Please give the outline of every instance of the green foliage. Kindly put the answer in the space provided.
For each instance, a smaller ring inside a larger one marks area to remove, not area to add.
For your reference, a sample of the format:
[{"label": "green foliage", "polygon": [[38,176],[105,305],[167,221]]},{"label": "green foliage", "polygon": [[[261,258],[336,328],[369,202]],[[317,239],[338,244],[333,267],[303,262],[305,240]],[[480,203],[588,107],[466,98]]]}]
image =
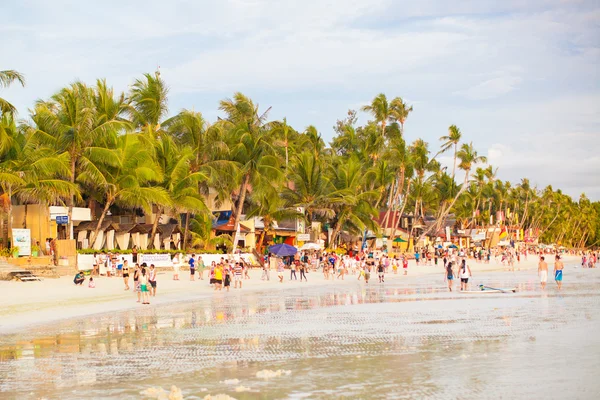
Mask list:
[{"label": "green foliage", "polygon": [[[420,138],[408,144],[404,135],[406,121],[413,109],[398,96],[389,100],[383,92],[362,108],[373,119],[359,126],[357,112],[352,110],[334,126],[335,135],[328,147],[314,125],[298,131],[284,120],[268,121],[270,107],[263,111],[252,99],[238,92],[218,104],[222,117],[210,124],[199,111],[184,109],[168,118],[168,87],[158,72],[138,78],[127,93],[117,93],[102,79],[91,85],[76,81],[34,105],[27,123],[16,123],[14,107],[0,98],[0,217],[10,225],[13,202],[72,206],[98,203],[91,243],[106,217],[114,212],[144,214],[152,225],[151,237],[158,229],[159,217],[166,215],[176,219],[185,214],[183,247],[207,252],[216,247],[235,248],[233,235],[214,235],[212,209],[232,208],[235,230],[244,216],[262,221],[266,231],[257,239],[259,246],[282,222],[320,222],[332,228],[330,247],[335,248],[347,235],[361,236],[367,230],[394,238],[401,220],[396,215],[408,213],[416,217],[417,227],[409,233],[414,237],[436,234],[445,221],[452,216],[462,228],[486,227],[499,210],[507,216],[506,224],[513,230],[524,229],[541,233],[541,240],[575,247],[600,246],[600,202],[592,203],[584,195],[576,201],[549,186],[541,191],[525,179],[515,185],[496,179],[496,171],[471,143],[462,143],[462,131],[452,124],[441,138],[439,150]],[[24,79],[18,72],[0,70],[0,89]],[[453,165],[441,166],[437,156],[452,153]],[[375,221],[380,212],[384,217],[380,227]],[[425,219],[435,220],[423,229]],[[81,250],[81,254],[92,254],[95,250]],[[457,182],[456,172],[465,177]]]}]

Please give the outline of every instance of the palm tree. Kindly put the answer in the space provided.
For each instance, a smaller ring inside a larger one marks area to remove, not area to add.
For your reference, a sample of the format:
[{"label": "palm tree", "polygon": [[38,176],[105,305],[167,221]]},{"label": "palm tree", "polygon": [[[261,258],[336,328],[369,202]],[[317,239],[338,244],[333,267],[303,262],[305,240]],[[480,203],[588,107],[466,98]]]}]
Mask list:
[{"label": "palm tree", "polygon": [[90,175],[84,172],[80,175],[79,179],[93,187],[97,194],[101,195],[104,206],[103,210],[90,237],[90,245],[93,246],[101,226],[110,208],[114,204],[129,208],[142,208],[147,214],[151,214],[152,205],[158,203],[169,204],[170,200],[167,192],[161,187],[148,185],[157,182],[162,182],[163,175],[153,159],[153,154],[140,140],[139,136],[133,134],[119,136],[116,149],[108,149],[100,147],[93,147],[88,150],[90,159],[98,166],[101,180],[98,180],[98,175]]},{"label": "palm tree", "polygon": [[[230,152],[222,125],[217,124],[210,126],[205,120],[201,113],[184,109],[174,117],[164,122],[163,126],[180,147],[190,147],[193,157],[190,161],[190,172],[203,172],[207,179],[199,181],[197,189],[200,194],[208,194],[210,188],[217,190],[217,199],[223,199],[229,196],[233,189],[232,184],[235,180],[237,171],[235,163],[228,159]],[[188,235],[190,219],[190,212],[186,212],[183,245],[183,249],[187,248]]]},{"label": "palm tree", "polygon": [[381,135],[384,136],[385,134],[387,124],[392,114],[391,112],[390,105],[387,100],[387,97],[382,92],[372,100],[370,104],[365,106],[361,107],[361,111],[371,113],[374,118],[376,123],[381,125]]},{"label": "palm tree", "polygon": [[356,157],[351,157],[346,161],[334,166],[330,166],[331,182],[333,190],[330,194],[330,201],[335,212],[332,222],[333,231],[332,232],[330,245],[336,243],[337,238],[342,229],[346,229],[352,233],[361,233],[367,228],[375,229],[375,223],[373,220],[376,214],[376,210],[371,205],[376,199],[379,194],[375,191],[368,191],[364,190],[365,182],[361,164]]},{"label": "palm tree", "polygon": [[[102,142],[102,146],[106,146],[110,142],[115,142],[117,133],[129,128],[129,123],[120,116],[125,110],[122,96],[111,106],[118,111],[110,113],[109,106],[100,111],[94,106],[99,102],[106,104],[107,100],[106,95],[112,95],[112,90],[107,90],[106,86],[103,81],[98,81],[96,89],[91,88],[80,82],[75,83],[68,87],[64,88],[54,95],[47,102],[39,101],[33,111],[32,118],[35,124],[35,132],[36,140],[53,147],[61,154],[67,154],[70,162],[70,167],[68,179],[74,186],[82,172],[92,179],[102,180],[101,173],[96,165],[89,157],[89,149],[95,146],[96,142]],[[75,190],[67,203],[69,220],[69,235],[71,235],[73,226],[72,213],[76,195]],[[98,96],[104,96],[104,100],[99,100]]]},{"label": "palm tree", "polygon": [[431,231],[433,226],[439,226],[440,222],[444,220],[454,206],[459,197],[467,190],[468,186],[470,172],[473,166],[473,165],[487,162],[487,158],[483,156],[479,156],[472,143],[466,144],[466,143],[461,146],[461,148],[456,155],[460,160],[458,167],[465,172],[464,182],[457,194],[446,210],[441,213],[437,223],[432,225],[420,235],[419,240]]},{"label": "palm tree", "polygon": [[306,211],[307,219],[309,224],[317,218],[332,218],[334,213],[328,196],[332,190],[329,177],[322,161],[313,157],[310,152],[304,152],[295,156],[292,160],[292,168],[289,176],[292,186],[283,188],[282,195],[283,198],[289,206],[298,207],[303,207]]},{"label": "palm tree", "polygon": [[154,142],[154,155],[159,169],[162,173],[163,179],[157,184],[164,189],[168,196],[167,202],[155,197],[156,213],[152,226],[150,238],[152,247],[160,219],[165,210],[170,210],[176,213],[186,213],[201,212],[208,213],[208,210],[198,190],[198,184],[208,180],[207,175],[201,171],[193,172],[190,165],[195,156],[190,147],[178,146],[172,137],[165,135]]},{"label": "palm tree", "polygon": [[401,133],[404,134],[404,125],[409,114],[409,113],[413,111],[413,107],[406,104],[400,97],[397,97],[392,100],[390,104],[391,112],[391,116],[394,121],[398,121],[401,126]]},{"label": "palm tree", "polygon": [[165,83],[160,77],[160,72],[156,71],[154,75],[148,73],[144,74],[144,79],[137,79],[131,87],[129,96],[130,104],[128,111],[131,117],[133,123],[141,132],[145,132],[149,137],[156,138],[162,133],[161,124],[168,111],[168,88]]},{"label": "palm tree", "polygon": [[[259,107],[253,103],[251,99],[239,92],[234,94],[233,99],[225,99],[220,102],[220,110],[226,112],[227,118],[221,121],[228,131],[231,154],[231,160],[236,162],[239,166],[241,180],[234,212],[235,223],[234,228],[237,233],[247,192],[251,185],[257,185],[259,179],[276,180],[281,179],[281,173],[279,169],[279,161],[272,145],[267,131],[264,127],[268,110],[259,115]],[[237,240],[233,241],[233,251],[237,246]]]},{"label": "palm tree", "polygon": [[[24,88],[25,84],[24,76],[20,73],[14,70],[5,70],[0,72],[0,88],[6,88],[16,81],[20,83]],[[0,97],[0,113],[2,114],[6,113],[7,114],[15,115],[17,112],[16,108],[10,103],[6,100]]]},{"label": "palm tree", "polygon": [[[40,145],[35,139],[31,129],[25,125],[17,127],[14,121],[13,114],[5,113],[0,120],[0,131],[4,136],[4,144],[0,149],[0,188],[6,204],[8,220],[8,233],[11,234],[12,222],[12,200],[13,196],[20,200],[26,205],[33,202],[44,204],[54,204],[67,198],[71,191],[79,196],[77,187],[64,179],[68,174],[69,159],[64,155],[57,155],[53,148]],[[25,207],[24,222],[27,218],[27,207]],[[5,221],[2,217],[2,226]]]},{"label": "palm tree", "polygon": [[455,177],[456,166],[457,162],[457,155],[458,145],[460,141],[462,135],[459,128],[455,125],[451,125],[448,129],[448,135],[440,137],[440,141],[444,141],[438,154],[443,153],[447,151],[451,148],[454,148],[454,154],[453,158],[454,160],[453,165],[452,176],[451,177],[453,181]]}]

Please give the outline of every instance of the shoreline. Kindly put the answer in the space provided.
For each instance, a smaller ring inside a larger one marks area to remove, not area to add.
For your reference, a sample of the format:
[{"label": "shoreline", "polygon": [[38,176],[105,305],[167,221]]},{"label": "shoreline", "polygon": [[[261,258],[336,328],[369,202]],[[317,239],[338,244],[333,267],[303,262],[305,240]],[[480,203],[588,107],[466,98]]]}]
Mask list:
[{"label": "shoreline", "polygon": [[[95,279],[97,288],[89,289],[86,282],[84,287],[74,285],[71,277],[62,277],[58,279],[46,279],[40,282],[24,282],[0,281],[0,290],[6,299],[0,310],[0,335],[8,335],[37,326],[54,323],[67,319],[83,317],[106,313],[128,311],[141,308],[145,309],[188,301],[196,301],[215,296],[222,297],[238,293],[294,289],[310,286],[328,285],[334,287],[342,287],[359,282],[356,275],[347,275],[345,280],[336,279],[326,281],[321,271],[307,273],[309,282],[292,281],[288,280],[290,272],[286,270],[283,284],[278,283],[276,270],[270,272],[270,281],[261,281],[262,269],[252,269],[249,273],[252,279],[243,281],[244,286],[241,290],[230,287],[231,294],[223,290],[218,294],[209,286],[206,271],[204,280],[189,281],[189,273],[181,272],[179,281],[174,281],[172,272],[158,273],[157,296],[151,298],[149,307],[136,302],[131,278],[130,283],[131,290],[125,292],[123,279],[115,277],[110,278],[102,277]],[[444,273],[442,265],[418,266],[411,260],[408,270],[408,275],[404,276],[401,267],[396,275],[391,270],[385,275],[388,281],[406,280],[411,281],[421,276]],[[501,272],[513,272],[492,260],[490,264],[478,263],[470,259],[469,264],[476,278],[478,273]],[[537,269],[537,257],[532,256],[527,260],[515,265],[515,273]],[[566,256],[564,259],[567,266],[573,265],[578,256]],[[378,285],[376,275],[372,273],[371,285]]]}]

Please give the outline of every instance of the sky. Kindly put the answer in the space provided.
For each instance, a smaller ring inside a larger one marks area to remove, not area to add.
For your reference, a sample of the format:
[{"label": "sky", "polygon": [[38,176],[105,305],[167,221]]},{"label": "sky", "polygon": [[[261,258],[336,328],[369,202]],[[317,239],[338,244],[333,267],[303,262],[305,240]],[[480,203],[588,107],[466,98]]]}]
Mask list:
[{"label": "sky", "polygon": [[[464,137],[498,169],[497,177],[517,184],[524,176],[540,189],[550,184],[577,199],[583,191],[591,199],[600,201],[600,0],[456,0],[367,0],[227,0],[115,1],[89,2],[58,0],[25,0],[0,3],[0,42],[0,69],[15,69],[25,74],[27,85],[2,90],[1,96],[16,105],[23,119],[37,99],[46,99],[60,88],[76,80],[92,83],[103,77],[118,91],[125,91],[134,80],[159,68],[170,89],[169,110],[173,115],[183,108],[201,111],[210,122],[218,118],[218,101],[241,91],[265,109],[271,106],[270,119],[285,118],[299,132],[311,124],[316,126],[327,143],[332,139],[335,120],[344,118],[348,109],[359,109],[379,93],[385,93],[389,99],[399,96],[414,107],[405,125],[405,138],[410,142],[420,137],[428,141],[434,154],[451,124],[459,126]],[[359,122],[364,124],[370,117],[361,112]],[[440,160],[448,165],[450,153]]]}]

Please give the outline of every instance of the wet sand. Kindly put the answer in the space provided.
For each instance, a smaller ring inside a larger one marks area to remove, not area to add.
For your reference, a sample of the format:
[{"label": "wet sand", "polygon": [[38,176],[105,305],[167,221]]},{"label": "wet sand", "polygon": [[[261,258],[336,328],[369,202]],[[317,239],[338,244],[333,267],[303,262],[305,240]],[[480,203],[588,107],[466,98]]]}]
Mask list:
[{"label": "wet sand", "polygon": [[[518,293],[482,295],[448,293],[440,274],[422,273],[407,277],[388,275],[384,284],[373,281],[368,285],[351,279],[341,283],[323,282],[302,286],[292,283],[277,291],[272,280],[261,289],[193,295],[187,301],[58,320],[0,336],[0,397],[12,399],[85,399],[106,398],[131,399],[150,398],[140,393],[151,388],[178,386],[186,399],[200,399],[207,395],[223,393],[237,399],[428,398],[595,399],[600,391],[600,383],[596,377],[600,347],[600,271],[576,268],[567,263],[562,293],[551,280],[546,291],[540,290],[535,269],[514,272],[474,271],[474,284],[518,288]],[[291,371],[266,378],[264,371]]]},{"label": "wet sand", "polygon": [[[133,291],[133,282],[131,277],[129,283],[132,289],[125,292],[123,279],[115,277],[103,277],[95,278],[96,288],[87,288],[87,279],[83,287],[74,285],[71,277],[62,277],[58,279],[46,279],[40,282],[12,282],[0,281],[0,292],[3,298],[0,313],[0,334],[14,332],[28,326],[42,324],[67,318],[78,317],[105,312],[113,312],[142,307],[148,307],[135,302],[137,298]],[[172,281],[173,272],[158,272],[157,297],[151,299],[152,306],[180,302],[196,300],[214,295],[214,291],[208,285],[207,270],[204,274],[205,281],[200,281],[196,274],[196,281],[189,281],[189,272],[181,271],[179,281]],[[260,279],[262,273],[260,269],[250,270],[251,279],[244,281],[243,291],[292,289],[306,286],[325,285],[340,287],[353,283],[357,277],[347,276],[344,281],[338,279],[325,281],[322,272],[311,272],[307,274],[309,282],[289,281],[289,270],[286,270],[283,284],[277,283],[277,271],[270,271],[270,281],[264,281]],[[388,281],[400,282],[411,282],[422,275],[437,274],[443,277],[443,267],[439,266],[417,266],[414,260],[409,263],[409,274],[405,277],[400,270],[397,275],[388,272]],[[476,280],[479,272],[496,271],[504,271],[508,268],[492,260],[490,264],[476,263],[473,259],[469,263]],[[530,256],[528,260],[524,260],[515,265],[515,269],[524,271],[538,268],[536,258]],[[578,257],[566,257],[566,264],[575,264]],[[376,273],[371,273],[371,284],[377,280]]]}]

